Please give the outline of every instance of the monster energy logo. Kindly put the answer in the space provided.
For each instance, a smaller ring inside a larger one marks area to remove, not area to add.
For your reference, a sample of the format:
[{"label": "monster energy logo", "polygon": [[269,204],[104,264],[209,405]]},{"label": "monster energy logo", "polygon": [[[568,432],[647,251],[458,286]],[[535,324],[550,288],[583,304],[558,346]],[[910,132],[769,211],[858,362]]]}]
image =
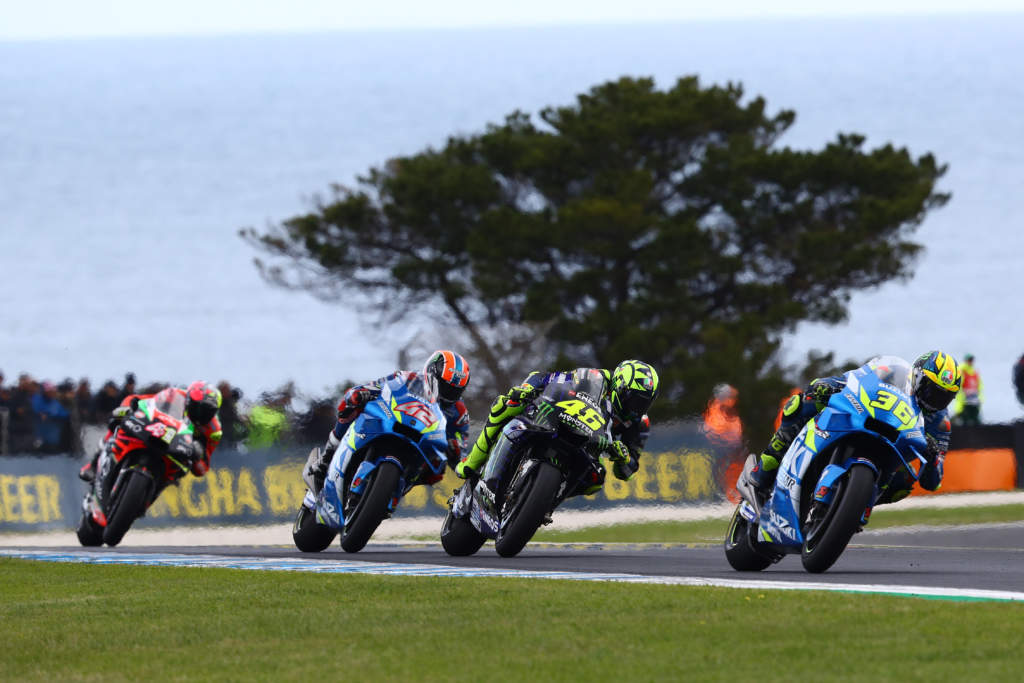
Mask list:
[{"label": "monster energy logo", "polygon": [[535,415],[535,419],[538,423],[544,420],[554,412],[554,406],[548,403],[544,403],[539,406],[537,413]]}]

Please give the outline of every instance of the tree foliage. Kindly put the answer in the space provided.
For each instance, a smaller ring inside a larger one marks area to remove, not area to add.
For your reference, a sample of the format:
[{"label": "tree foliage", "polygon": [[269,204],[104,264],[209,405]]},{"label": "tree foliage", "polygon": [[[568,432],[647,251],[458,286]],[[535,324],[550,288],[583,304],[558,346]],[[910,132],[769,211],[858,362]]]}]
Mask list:
[{"label": "tree foliage", "polygon": [[[623,358],[643,358],[658,367],[665,388],[654,412],[662,416],[700,412],[713,385],[724,380],[740,388],[744,416],[766,425],[796,371],[779,367],[780,339],[802,321],[842,322],[852,292],[911,275],[914,258],[922,247],[910,238],[927,212],[949,199],[934,188],[944,170],[929,153],[914,159],[906,149],[887,145],[866,151],[862,135],[842,134],[819,150],[794,150],[777,143],[796,118],[791,110],[768,114],[763,98],[746,99],[739,84],[704,87],[690,76],[661,91],[651,79],[624,78],[594,87],[570,105],[543,109],[536,118],[518,111],[479,134],[449,138],[444,147],[393,160],[361,177],[356,188],[335,187],[331,199],[262,233],[246,229],[242,235],[275,258],[259,265],[270,280],[326,296],[357,297],[375,309],[405,320],[417,306],[449,317],[472,341],[466,355],[487,368],[495,391],[518,379],[494,349],[510,325],[543,325],[558,363],[612,366]],[[556,359],[536,358],[538,369]]]}]

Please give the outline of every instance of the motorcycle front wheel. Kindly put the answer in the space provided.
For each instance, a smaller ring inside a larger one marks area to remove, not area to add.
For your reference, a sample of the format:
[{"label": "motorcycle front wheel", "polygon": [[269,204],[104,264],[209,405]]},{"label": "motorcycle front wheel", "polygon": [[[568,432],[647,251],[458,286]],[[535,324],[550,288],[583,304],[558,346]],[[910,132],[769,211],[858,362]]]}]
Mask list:
[{"label": "motorcycle front wheel", "polygon": [[342,549],[348,552],[358,552],[363,548],[379,525],[387,515],[390,501],[397,489],[401,474],[397,465],[389,461],[383,461],[376,468],[370,481],[353,511],[351,520],[347,520],[340,542]]},{"label": "motorcycle front wheel", "polygon": [[824,572],[836,562],[859,527],[861,518],[870,502],[874,491],[875,473],[869,466],[854,464],[844,478],[840,479],[839,487],[828,509],[818,522],[806,530],[804,543],[801,554],[804,568],[809,572],[818,573]]},{"label": "motorcycle front wheel", "polygon": [[145,510],[152,480],[144,474],[134,470],[127,473],[126,481],[121,484],[123,491],[113,492],[112,508],[107,525],[103,531],[103,542],[112,547],[118,545],[133,523]]},{"label": "motorcycle front wheel", "polygon": [[518,554],[533,536],[552,507],[558,489],[562,482],[562,474],[559,469],[547,462],[538,462],[527,480],[514,485],[518,490],[509,492],[513,497],[511,510],[503,510],[501,524],[495,542],[495,548],[501,557],[512,557]]}]

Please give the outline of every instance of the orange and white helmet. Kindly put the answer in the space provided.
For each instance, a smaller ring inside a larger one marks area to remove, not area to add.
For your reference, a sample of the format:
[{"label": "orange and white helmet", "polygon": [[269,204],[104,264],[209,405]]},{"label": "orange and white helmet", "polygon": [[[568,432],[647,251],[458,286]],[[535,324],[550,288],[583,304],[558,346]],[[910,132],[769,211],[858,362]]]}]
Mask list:
[{"label": "orange and white helmet", "polygon": [[431,354],[424,366],[422,373],[422,378],[429,394],[437,396],[440,401],[450,403],[460,399],[470,379],[469,363],[459,354],[449,350],[439,350]]}]

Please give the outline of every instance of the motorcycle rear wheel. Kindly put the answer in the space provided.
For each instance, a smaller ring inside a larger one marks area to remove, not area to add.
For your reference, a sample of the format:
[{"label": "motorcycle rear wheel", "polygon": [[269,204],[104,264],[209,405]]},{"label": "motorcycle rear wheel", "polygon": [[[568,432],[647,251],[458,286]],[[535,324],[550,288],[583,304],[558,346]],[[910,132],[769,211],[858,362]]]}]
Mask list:
[{"label": "motorcycle rear wheel", "polygon": [[342,549],[348,552],[358,552],[365,546],[376,529],[386,516],[391,498],[397,489],[401,474],[397,465],[389,461],[384,461],[377,466],[372,478],[353,511],[352,520],[347,520],[340,542]]},{"label": "motorcycle rear wheel", "polygon": [[869,466],[854,464],[844,478],[840,480],[840,486],[831,504],[829,512],[821,522],[826,527],[822,529],[808,529],[805,534],[806,539],[801,552],[803,566],[808,572],[821,573],[830,568],[838,559],[859,527],[861,518],[870,502],[874,491],[875,473]]},{"label": "motorcycle rear wheel", "polygon": [[532,482],[524,482],[526,489],[515,492],[516,499],[514,507],[510,512],[507,522],[503,519],[495,541],[495,548],[501,557],[512,557],[518,554],[534,535],[544,519],[545,515],[550,511],[562,479],[562,474],[559,469],[547,462],[538,462],[532,474]]},{"label": "motorcycle rear wheel", "polygon": [[136,518],[140,517],[145,509],[150,488],[151,481],[145,474],[141,474],[135,471],[128,471],[126,480],[122,485],[125,489],[114,497],[112,513],[108,516],[108,522],[103,531],[103,542],[112,547],[118,545]]},{"label": "motorcycle rear wheel", "polygon": [[328,548],[338,533],[335,530],[316,521],[316,512],[308,509],[305,505],[300,505],[292,530],[294,543],[297,549],[303,552],[320,552]]},{"label": "motorcycle rear wheel", "polygon": [[83,547],[94,547],[103,545],[103,528],[94,522],[88,512],[83,512],[77,531],[77,536],[80,543]]},{"label": "motorcycle rear wheel", "polygon": [[749,534],[749,522],[740,513],[740,507],[737,506],[729,526],[724,543],[725,554],[730,565],[737,571],[762,571],[772,563],[770,559],[756,552],[752,546]]},{"label": "motorcycle rear wheel", "polygon": [[441,543],[446,553],[452,556],[469,556],[475,554],[482,546],[486,539],[473,525],[468,518],[459,518],[454,516],[451,510],[449,510],[443,524],[440,534]]}]

